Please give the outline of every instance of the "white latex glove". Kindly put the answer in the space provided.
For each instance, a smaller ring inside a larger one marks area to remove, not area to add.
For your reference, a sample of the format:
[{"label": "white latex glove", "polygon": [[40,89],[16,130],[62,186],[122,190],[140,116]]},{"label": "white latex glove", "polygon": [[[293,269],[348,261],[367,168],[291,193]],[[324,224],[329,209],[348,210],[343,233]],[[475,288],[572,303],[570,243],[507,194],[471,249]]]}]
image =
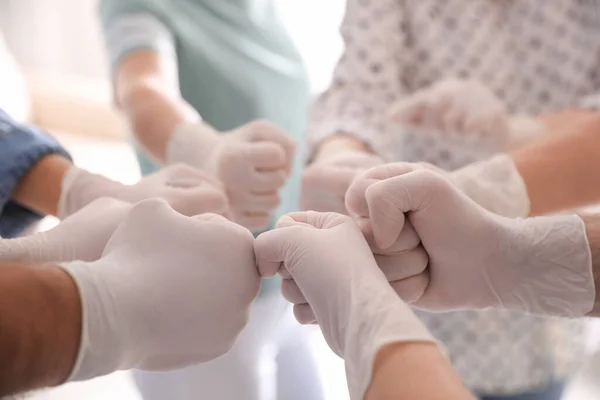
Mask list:
[{"label": "white latex glove", "polygon": [[323,212],[336,212],[342,214],[348,214],[344,205],[344,197],[346,191],[355,177],[362,172],[372,167],[383,164],[381,158],[372,154],[359,151],[346,151],[314,162],[304,170],[302,182],[301,205],[302,210],[311,210]]},{"label": "white latex glove", "polygon": [[[384,249],[392,245],[401,236],[407,215],[429,256],[429,282],[422,296],[414,304],[418,307],[433,311],[445,311],[499,307],[539,314],[572,317],[583,316],[592,309],[595,297],[594,281],[592,275],[590,250],[583,221],[578,216],[558,216],[523,219],[512,219],[496,215],[481,208],[440,175],[412,164],[396,163],[372,169],[357,179],[348,191],[346,203],[351,212],[369,219],[377,245]],[[404,292],[398,291],[399,296],[404,297]]]},{"label": "white latex glove", "polygon": [[398,298],[377,266],[360,230],[351,218],[339,214],[308,211],[285,215],[277,222],[277,229],[261,234],[255,242],[255,253],[261,276],[272,276],[279,272],[284,279],[283,285],[295,286],[295,290],[302,294],[309,304],[295,304],[294,313],[300,322],[312,321],[313,312],[327,342],[333,351],[345,360],[347,379],[352,399],[363,399],[371,379],[373,364],[377,352],[386,345],[397,342],[434,341],[426,329],[414,315],[406,304]]},{"label": "white latex glove", "polygon": [[47,231],[14,239],[6,239],[0,240],[0,260],[44,263],[49,262],[67,262],[76,260],[87,261],[94,261],[100,258],[108,241],[121,222],[132,208],[131,204],[110,198],[102,198],[94,201],[77,212],[68,217],[57,226]]},{"label": "white latex glove", "polygon": [[203,123],[182,125],[177,128],[168,144],[167,155],[167,163],[183,162],[206,171],[223,182],[234,214],[235,221],[250,229],[256,230],[266,228],[270,222],[270,213],[276,209],[280,202],[278,190],[282,188],[290,174],[296,147],[295,141],[286,133],[268,121],[256,121],[229,132],[220,133]]},{"label": "white latex glove", "polygon": [[531,204],[526,185],[512,158],[505,153],[480,162],[466,166],[449,174],[450,180],[464,193],[482,207],[497,214],[514,218],[518,217],[523,218],[529,216]]},{"label": "white latex glove", "polygon": [[134,204],[145,199],[156,198],[164,199],[177,211],[188,216],[196,215],[206,212],[212,212],[228,216],[229,210],[227,199],[221,185],[218,181],[204,173],[186,165],[180,164],[166,167],[151,175],[144,177],[137,183],[133,185],[126,185],[111,180],[103,176],[90,173],[74,166],[69,169],[63,178],[61,190],[61,195],[58,206],[58,217],[64,219],[98,198],[110,197]]},{"label": "white latex glove", "polygon": [[[369,245],[377,264],[395,291],[403,293],[402,299],[410,305],[421,298],[429,283],[427,268],[429,260],[426,252],[421,244],[420,239],[409,221],[406,221],[401,234],[391,247],[383,249],[376,244],[369,220],[356,216],[356,221]],[[284,286],[282,288],[284,297],[294,303],[302,302],[302,298],[297,296],[298,293]]]},{"label": "white latex glove", "polygon": [[474,144],[492,149],[496,151],[519,147],[529,141],[543,137],[546,133],[544,126],[533,118],[525,116],[509,116],[505,106],[488,87],[476,80],[448,79],[438,82],[427,88],[420,90],[413,95],[398,102],[390,108],[390,114],[392,118],[416,131],[427,131],[445,135],[447,139],[464,139]]},{"label": "white latex glove", "polygon": [[187,217],[178,213],[162,200],[146,200],[134,206],[109,241],[100,260],[89,263],[76,261],[62,266],[73,278],[80,292],[83,314],[82,335],[77,359],[69,380],[85,380],[117,370],[135,369],[152,370],[165,370],[181,368],[216,358],[230,350],[247,321],[250,306],[258,292],[260,279],[256,267],[253,250],[253,237],[248,230],[214,214],[205,214],[195,217]]},{"label": "white latex glove", "polygon": [[433,165],[426,163],[418,163],[412,164],[416,167],[427,169],[445,177],[470,198],[485,209],[503,216],[515,218],[524,218],[529,216],[531,205],[526,185],[513,160],[508,154],[500,154],[485,160],[468,165],[460,169],[450,172],[445,171]]}]

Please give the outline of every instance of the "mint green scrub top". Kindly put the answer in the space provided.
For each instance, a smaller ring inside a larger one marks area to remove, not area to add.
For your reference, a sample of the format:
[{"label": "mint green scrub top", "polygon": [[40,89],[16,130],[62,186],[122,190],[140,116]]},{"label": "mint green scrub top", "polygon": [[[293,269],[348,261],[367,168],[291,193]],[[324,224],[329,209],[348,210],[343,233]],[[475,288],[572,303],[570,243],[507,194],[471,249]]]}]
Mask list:
[{"label": "mint green scrub top", "polygon": [[[101,0],[100,7],[102,25],[113,70],[130,53],[140,50],[153,50],[167,57],[175,57],[178,66],[180,90],[183,98],[195,108],[206,122],[220,131],[227,131],[256,119],[267,119],[286,131],[299,143],[291,178],[280,192],[281,204],[274,214],[272,224],[281,215],[299,209],[300,187],[305,148],[304,134],[309,100],[309,82],[304,64],[281,21],[271,0]],[[144,176],[160,168],[145,155],[140,146],[135,145],[140,167]],[[276,284],[263,284],[263,289]]]}]

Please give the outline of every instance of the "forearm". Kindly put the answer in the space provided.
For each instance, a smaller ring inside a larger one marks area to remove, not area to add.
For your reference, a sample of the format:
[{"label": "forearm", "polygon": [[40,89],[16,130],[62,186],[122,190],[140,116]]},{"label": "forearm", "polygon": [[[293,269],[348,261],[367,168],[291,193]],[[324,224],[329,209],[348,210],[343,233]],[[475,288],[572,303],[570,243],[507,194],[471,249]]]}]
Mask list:
[{"label": "forearm", "polygon": [[182,123],[199,121],[201,116],[181,97],[178,84],[176,66],[173,60],[167,59],[151,51],[141,51],[127,57],[119,68],[115,84],[116,96],[118,104],[125,113],[136,138],[151,156],[161,163],[166,162],[166,152],[168,143],[176,127]]},{"label": "forearm", "polygon": [[68,274],[58,267],[44,267],[2,263],[0,267],[0,397],[49,386],[53,386],[63,383],[69,375],[76,358],[81,330],[81,306],[77,288]]},{"label": "forearm", "polygon": [[324,140],[315,149],[312,161],[315,161],[326,158],[329,156],[345,152],[357,152],[373,153],[373,151],[366,143],[359,139],[345,133],[337,133]]},{"label": "forearm", "polygon": [[160,84],[147,83],[138,85],[120,98],[120,103],[128,119],[135,137],[148,153],[156,160],[161,163],[166,163],[166,152],[169,141],[177,126],[184,123],[196,122],[200,120],[198,113],[177,94],[167,93]]},{"label": "forearm", "polygon": [[43,214],[57,215],[57,209],[61,193],[61,186],[64,175],[72,165],[71,161],[60,155],[56,154],[51,154],[40,159],[22,178],[13,193],[12,197],[14,201],[30,209]]},{"label": "forearm", "polygon": [[593,121],[598,115],[597,111],[581,108],[573,108],[549,113],[538,114],[535,118],[539,123],[543,124],[547,131],[548,136],[553,136],[571,132],[573,125],[579,125],[583,123]]},{"label": "forearm", "polygon": [[595,115],[572,124],[568,132],[511,152],[510,155],[525,183],[531,206],[530,215],[540,215],[594,203],[600,201],[600,189],[598,171],[600,171],[600,140],[598,140],[598,131],[600,127],[600,115]]},{"label": "forearm", "polygon": [[450,363],[440,352],[434,343],[425,343],[411,342],[394,344],[381,349],[377,357],[374,368],[372,381],[366,396],[366,400],[398,399],[447,400],[473,400],[474,398],[469,392],[453,369]]}]

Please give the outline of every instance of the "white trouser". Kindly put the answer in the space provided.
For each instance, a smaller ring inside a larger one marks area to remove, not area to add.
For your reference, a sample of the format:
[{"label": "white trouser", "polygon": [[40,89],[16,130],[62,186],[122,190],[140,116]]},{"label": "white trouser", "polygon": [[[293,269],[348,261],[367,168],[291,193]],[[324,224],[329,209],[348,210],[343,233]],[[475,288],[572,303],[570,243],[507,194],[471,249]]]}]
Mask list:
[{"label": "white trouser", "polygon": [[319,375],[309,346],[306,331],[294,320],[287,302],[281,296],[277,290],[270,293],[262,293],[255,303],[250,313],[249,322],[231,351],[222,357],[207,363],[167,373],[134,372],[134,377],[144,400],[273,400],[322,400],[324,397]]}]

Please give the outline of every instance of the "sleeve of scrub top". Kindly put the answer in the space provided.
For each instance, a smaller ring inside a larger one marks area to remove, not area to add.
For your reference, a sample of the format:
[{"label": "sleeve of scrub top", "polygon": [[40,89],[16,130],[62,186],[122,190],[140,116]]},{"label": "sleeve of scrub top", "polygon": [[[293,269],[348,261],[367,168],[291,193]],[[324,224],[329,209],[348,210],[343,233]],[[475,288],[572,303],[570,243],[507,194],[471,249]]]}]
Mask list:
[{"label": "sleeve of scrub top", "polygon": [[176,55],[174,38],[172,32],[157,18],[148,13],[127,13],[112,18],[103,20],[103,29],[107,51],[109,55],[112,69],[113,70],[117,67],[123,58],[133,52],[141,50],[151,50],[156,52],[163,56],[175,59]]},{"label": "sleeve of scrub top", "polygon": [[51,154],[59,154],[69,159],[72,159],[66,151],[54,138],[34,127],[18,123],[0,108],[0,237],[11,238],[19,235],[29,226],[43,217],[43,216],[11,201],[12,194],[23,176],[40,160],[44,157]]},{"label": "sleeve of scrub top", "polygon": [[340,30],[345,46],[345,50],[336,67],[331,85],[316,101],[311,110],[308,133],[309,155],[314,151],[315,146],[330,136],[342,132],[363,141],[382,157],[386,146],[384,125],[388,108],[406,92],[402,83],[402,72],[400,67],[406,54],[403,50],[406,39],[402,29],[403,21],[403,12],[401,3],[396,0],[364,1],[359,0],[348,0],[344,19]]}]

